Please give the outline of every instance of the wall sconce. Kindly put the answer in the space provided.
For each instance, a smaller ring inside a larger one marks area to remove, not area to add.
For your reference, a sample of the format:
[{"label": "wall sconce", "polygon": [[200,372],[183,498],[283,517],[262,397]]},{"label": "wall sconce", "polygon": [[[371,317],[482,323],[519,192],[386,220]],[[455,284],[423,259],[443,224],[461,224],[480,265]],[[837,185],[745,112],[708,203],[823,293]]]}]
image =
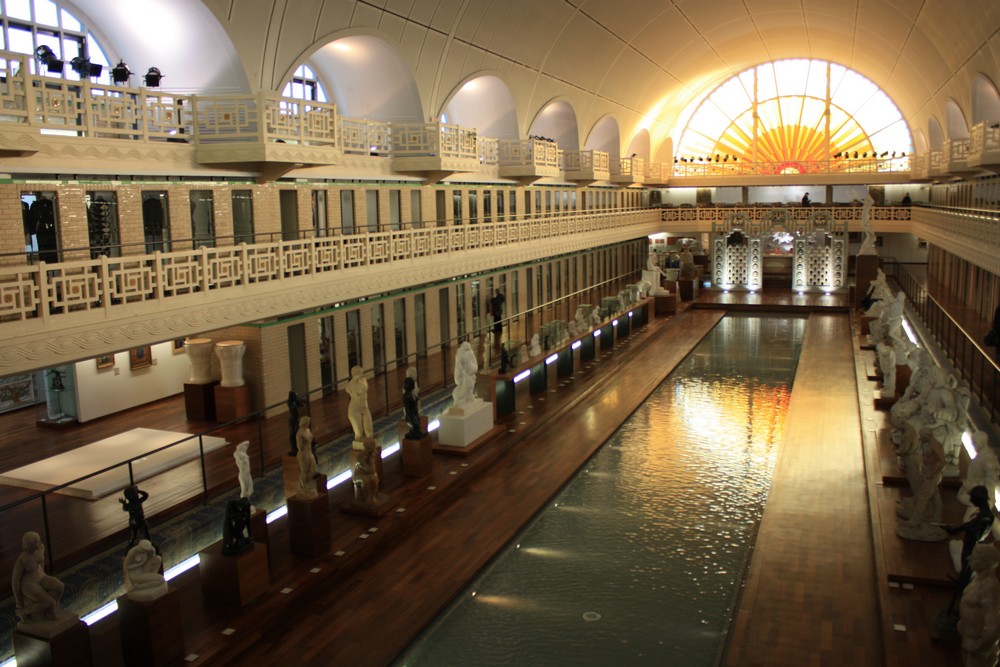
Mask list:
[{"label": "wall sconce", "polygon": [[127,84],[132,73],[126,64],[121,59],[118,64],[113,68],[111,73],[113,82],[117,84]]},{"label": "wall sconce", "polygon": [[35,55],[41,64],[46,66],[48,72],[53,73],[55,72],[62,73],[64,68],[64,62],[57,57],[50,47],[46,45],[41,45],[35,51]]},{"label": "wall sconce", "polygon": [[92,63],[89,58],[79,57],[75,57],[70,61],[71,67],[81,78],[95,78],[101,76],[103,69],[103,65]]},{"label": "wall sconce", "polygon": [[150,67],[148,71],[144,76],[145,84],[148,87],[158,87],[163,76],[160,70],[155,67]]}]

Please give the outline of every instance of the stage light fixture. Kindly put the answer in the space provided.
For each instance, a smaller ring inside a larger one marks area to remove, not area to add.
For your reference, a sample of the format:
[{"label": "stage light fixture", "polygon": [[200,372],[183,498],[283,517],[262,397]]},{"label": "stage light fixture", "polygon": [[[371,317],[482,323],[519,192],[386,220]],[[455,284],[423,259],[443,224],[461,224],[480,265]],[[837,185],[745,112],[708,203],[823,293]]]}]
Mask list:
[{"label": "stage light fixture", "polygon": [[62,73],[64,68],[64,62],[57,57],[50,47],[46,45],[41,45],[35,51],[35,55],[41,64],[46,66],[48,72],[53,73],[55,72]]},{"label": "stage light fixture", "polygon": [[124,62],[120,60],[118,64],[111,71],[113,82],[117,84],[127,84],[132,73],[128,66]]},{"label": "stage light fixture", "polygon": [[148,87],[158,87],[163,76],[160,70],[155,67],[150,67],[148,71],[144,76],[145,84]]},{"label": "stage light fixture", "polygon": [[89,58],[79,57],[75,57],[70,62],[72,69],[82,78],[95,78],[101,76],[103,69],[103,65],[92,63]]}]

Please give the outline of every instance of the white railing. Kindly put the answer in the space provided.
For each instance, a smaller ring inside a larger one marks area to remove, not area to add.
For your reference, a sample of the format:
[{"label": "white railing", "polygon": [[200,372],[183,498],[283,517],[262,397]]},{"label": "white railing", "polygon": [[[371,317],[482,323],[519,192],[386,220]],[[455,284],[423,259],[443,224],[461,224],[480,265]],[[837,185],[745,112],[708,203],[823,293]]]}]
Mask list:
[{"label": "white railing", "polygon": [[345,154],[389,156],[391,152],[390,127],[388,123],[347,117],[341,119],[341,146]]},{"label": "white railing", "polygon": [[499,142],[496,138],[479,137],[477,137],[478,153],[480,163],[489,166],[497,166],[499,163]]},{"label": "white railing", "polygon": [[565,150],[561,152],[561,168],[565,171],[591,171],[597,173],[609,173],[609,157],[607,152],[594,150],[576,151]]},{"label": "white railing", "polygon": [[525,140],[502,140],[498,141],[499,151],[499,166],[532,166],[542,168],[559,168],[559,152],[558,145],[554,142],[536,139],[529,139]]},{"label": "white railing", "polygon": [[[736,216],[749,221],[757,221],[774,218],[777,211],[790,226],[802,224],[818,219],[828,219],[835,223],[861,222],[862,205],[820,206],[801,207],[796,205],[754,206],[716,205],[684,205],[676,207],[659,209],[662,221],[666,223],[722,223]],[[874,222],[885,221],[907,221],[911,219],[911,206],[877,206],[871,208],[871,218]]]},{"label": "white railing", "polygon": [[130,256],[0,268],[0,322],[64,319],[80,314],[92,319],[91,311],[103,311],[108,317],[127,316],[131,307],[140,302],[156,302],[162,305],[171,298],[196,293],[225,299],[227,290],[248,286],[399,262],[409,270],[414,259],[459,253],[482,248],[497,248],[537,240],[655,223],[660,215],[656,210],[639,209],[626,211],[597,211],[544,218],[375,232],[354,235],[166,252]]},{"label": "white railing", "polygon": [[392,157],[424,157],[431,156],[446,159],[463,159],[478,160],[477,131],[450,124],[438,123],[390,123]]}]

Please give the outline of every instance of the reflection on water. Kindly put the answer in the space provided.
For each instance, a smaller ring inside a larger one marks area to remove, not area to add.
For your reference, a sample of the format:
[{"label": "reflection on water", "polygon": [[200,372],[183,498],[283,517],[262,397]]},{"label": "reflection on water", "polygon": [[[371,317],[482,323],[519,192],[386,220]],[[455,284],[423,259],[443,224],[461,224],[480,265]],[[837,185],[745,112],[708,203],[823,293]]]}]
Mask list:
[{"label": "reflection on water", "polygon": [[725,317],[583,469],[407,652],[398,665],[716,665],[767,493],[805,327],[802,317],[729,316]]}]

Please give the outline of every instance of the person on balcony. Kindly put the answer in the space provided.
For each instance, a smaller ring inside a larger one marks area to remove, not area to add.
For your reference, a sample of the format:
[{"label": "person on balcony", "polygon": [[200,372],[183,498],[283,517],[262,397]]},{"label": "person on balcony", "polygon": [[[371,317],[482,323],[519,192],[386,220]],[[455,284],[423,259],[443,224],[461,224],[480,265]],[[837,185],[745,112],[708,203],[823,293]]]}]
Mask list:
[{"label": "person on balcony", "polygon": [[811,202],[808,191],[803,196],[801,200],[801,204],[803,207],[807,207],[811,205]]}]

